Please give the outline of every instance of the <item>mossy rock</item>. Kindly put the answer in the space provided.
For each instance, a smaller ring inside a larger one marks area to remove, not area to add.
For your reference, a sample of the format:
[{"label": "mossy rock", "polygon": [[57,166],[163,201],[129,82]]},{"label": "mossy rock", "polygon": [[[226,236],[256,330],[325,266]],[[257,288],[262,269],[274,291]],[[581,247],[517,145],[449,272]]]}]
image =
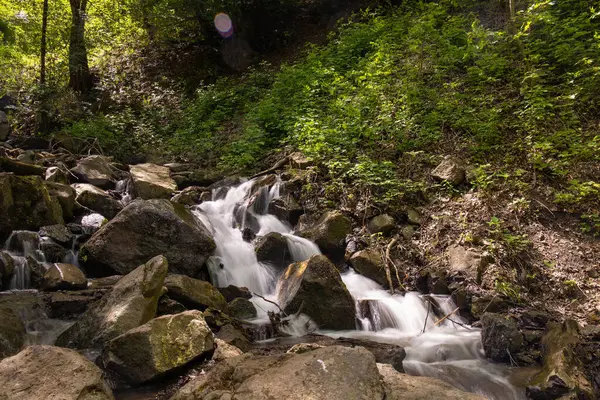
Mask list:
[{"label": "mossy rock", "polygon": [[18,353],[23,345],[24,345],[26,332],[25,328],[21,320],[14,311],[6,307],[0,306],[0,359],[11,356]]},{"label": "mossy rock", "polygon": [[337,262],[342,261],[344,256],[345,250],[344,242],[347,235],[351,233],[352,229],[352,223],[350,219],[338,211],[330,211],[323,214],[314,225],[300,232],[299,235],[315,242],[323,253],[329,257],[332,261]]}]

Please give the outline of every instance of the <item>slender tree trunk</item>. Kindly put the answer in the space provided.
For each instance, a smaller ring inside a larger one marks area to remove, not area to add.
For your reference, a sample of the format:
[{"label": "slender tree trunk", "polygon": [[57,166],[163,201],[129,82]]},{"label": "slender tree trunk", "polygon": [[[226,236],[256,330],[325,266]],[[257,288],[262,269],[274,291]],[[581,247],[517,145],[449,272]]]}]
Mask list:
[{"label": "slender tree trunk", "polygon": [[40,64],[40,85],[43,86],[46,80],[46,43],[47,29],[48,7],[48,0],[43,0],[43,15],[42,24],[41,41]]},{"label": "slender tree trunk", "polygon": [[92,81],[88,65],[87,52],[85,44],[85,24],[87,0],[70,0],[72,16],[72,23],[70,35],[69,60],[69,71],[70,77],[69,82],[69,86],[76,91],[86,94],[89,92],[92,86]]}]

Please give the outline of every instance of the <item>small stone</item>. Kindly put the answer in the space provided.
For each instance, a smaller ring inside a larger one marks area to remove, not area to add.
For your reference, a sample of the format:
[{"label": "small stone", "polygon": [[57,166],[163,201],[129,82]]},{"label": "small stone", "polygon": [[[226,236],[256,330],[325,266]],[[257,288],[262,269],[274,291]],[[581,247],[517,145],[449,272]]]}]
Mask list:
[{"label": "small stone", "polygon": [[380,233],[387,235],[394,229],[395,229],[396,225],[395,219],[391,216],[387,214],[383,214],[375,217],[369,221],[368,226],[369,232],[373,234]]},{"label": "small stone", "polygon": [[228,303],[227,309],[229,315],[235,318],[243,320],[249,319],[256,318],[257,314],[257,310],[252,302],[246,299],[242,298],[237,298],[232,301]]},{"label": "small stone", "polygon": [[465,181],[465,170],[458,161],[454,160],[451,156],[447,156],[431,173],[434,178],[440,181],[446,181],[454,185],[459,185]]}]

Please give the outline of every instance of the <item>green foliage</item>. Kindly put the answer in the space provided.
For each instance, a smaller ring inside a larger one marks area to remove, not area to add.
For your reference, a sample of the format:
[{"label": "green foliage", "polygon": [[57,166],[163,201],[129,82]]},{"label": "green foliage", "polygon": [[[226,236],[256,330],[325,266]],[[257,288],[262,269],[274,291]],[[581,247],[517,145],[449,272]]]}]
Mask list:
[{"label": "green foliage", "polygon": [[496,280],[495,284],[495,288],[496,292],[510,299],[514,302],[519,304],[521,301],[521,296],[519,292],[519,288],[515,285],[511,283],[500,280]]}]

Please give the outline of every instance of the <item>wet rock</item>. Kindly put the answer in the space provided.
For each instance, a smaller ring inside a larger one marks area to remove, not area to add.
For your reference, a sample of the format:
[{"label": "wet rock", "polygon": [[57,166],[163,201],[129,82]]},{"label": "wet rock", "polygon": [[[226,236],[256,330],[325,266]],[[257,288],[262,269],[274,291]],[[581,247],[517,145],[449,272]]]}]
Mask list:
[{"label": "wet rock", "polygon": [[375,217],[370,220],[368,224],[368,228],[369,232],[373,234],[379,233],[387,235],[392,232],[391,231],[395,229],[396,225],[395,219],[391,216],[387,214],[383,214]]},{"label": "wet rock", "polygon": [[512,319],[503,315],[491,313],[485,313],[481,319],[482,327],[482,342],[485,353],[487,357],[495,361],[502,362],[508,362],[512,356],[519,352],[524,344],[524,339],[522,334],[519,330],[516,322]]},{"label": "wet rock", "polygon": [[0,172],[10,172],[16,175],[23,176],[37,176],[41,177],[45,175],[45,168],[40,166],[25,162],[4,157],[0,157]]},{"label": "wet rock", "polygon": [[400,373],[393,369],[390,365],[384,364],[377,364],[378,369],[383,379],[385,390],[385,400],[424,400],[437,399],[460,400],[483,400],[486,398],[476,394],[464,392],[440,380],[434,378],[417,376],[412,376]]},{"label": "wet rock", "polygon": [[6,249],[9,251],[22,254],[26,253],[30,254],[39,248],[40,238],[37,232],[26,230],[20,230],[18,231],[14,231],[9,238],[6,243]]},{"label": "wet rock", "polygon": [[169,260],[170,272],[196,276],[200,271],[206,260],[213,252],[216,246],[209,232],[184,206],[165,200],[136,200],[123,209],[118,216],[98,230],[82,248],[80,255],[80,261],[89,275],[109,275],[112,271],[123,274],[127,273],[151,257],[162,254]]},{"label": "wet rock", "polygon": [[245,352],[249,350],[250,346],[250,342],[241,330],[237,329],[233,324],[229,323],[221,327],[216,336],[219,339],[231,345],[236,347]]},{"label": "wet rock", "polygon": [[39,232],[39,236],[51,238],[52,240],[63,245],[70,245],[74,239],[74,235],[70,231],[65,225],[52,225],[50,226],[46,226],[41,228]]},{"label": "wet rock", "polygon": [[196,186],[191,186],[184,189],[179,193],[172,197],[171,201],[173,202],[182,204],[190,206],[202,203],[207,198],[206,194],[210,195],[210,193],[204,188]]},{"label": "wet rock", "polygon": [[146,200],[150,199],[163,198],[169,199],[177,189],[177,183],[170,177],[169,168],[153,164],[147,163],[130,166],[130,171],[136,193],[138,197]]},{"label": "wet rock", "polygon": [[76,193],[74,189],[67,185],[64,185],[60,183],[52,182],[45,181],[44,184],[51,198],[56,198],[62,210],[64,218],[67,221],[73,218],[73,209],[74,211]]},{"label": "wet rock", "polygon": [[88,183],[102,189],[110,189],[114,188],[116,182],[110,158],[98,155],[93,155],[80,160],[75,167],[71,169],[71,173],[73,174],[82,182]]},{"label": "wet rock", "polygon": [[51,239],[47,237],[42,237],[40,242],[39,249],[44,254],[45,262],[55,263],[66,262],[69,257],[70,253],[68,249],[57,243]]},{"label": "wet rock", "polygon": [[45,179],[46,181],[58,183],[67,185],[69,182],[69,175],[64,170],[57,166],[53,166],[46,169],[45,174]]},{"label": "wet rock", "polygon": [[600,326],[596,325],[589,325],[581,329],[580,334],[580,339],[578,343],[575,347],[575,355],[583,364],[582,370],[586,373],[587,379],[592,383],[595,392],[596,398],[600,398]]},{"label": "wet rock", "polygon": [[252,297],[252,293],[247,288],[243,287],[238,287],[231,285],[223,288],[217,288],[224,297],[227,302],[230,302],[235,299],[238,298],[250,299]]},{"label": "wet rock", "polygon": [[217,309],[207,308],[203,313],[204,318],[207,323],[213,331],[218,331],[225,326],[233,322],[232,318],[223,312]]},{"label": "wet rock", "polygon": [[41,399],[82,400],[114,400],[110,387],[104,381],[102,371],[83,356],[72,350],[49,346],[36,346],[28,347],[17,355],[3,360],[0,364],[0,385],[4,399],[18,400]]},{"label": "wet rock", "polygon": [[23,323],[17,314],[11,309],[0,305],[0,360],[18,353],[24,344],[26,332]]},{"label": "wet rock", "polygon": [[164,280],[168,270],[167,260],[162,256],[157,256],[140,266],[120,280],[99,302],[95,304],[71,327],[58,338],[57,345],[68,347],[87,348],[102,344],[122,334],[147,322],[155,316],[159,299],[162,293]]},{"label": "wet rock", "polygon": [[204,310],[208,308],[214,308],[220,310],[224,310],[227,304],[222,294],[212,285],[208,282],[195,279],[182,275],[173,274],[166,277],[164,284],[167,289],[168,296],[173,299],[179,302],[189,309],[195,309]]},{"label": "wet rock", "polygon": [[243,351],[236,347],[227,343],[219,338],[215,338],[214,341],[215,347],[216,347],[211,360],[215,362],[219,362],[242,355]]},{"label": "wet rock", "polygon": [[473,297],[471,307],[471,313],[474,317],[478,319],[482,317],[485,312],[495,313],[499,313],[507,310],[510,308],[510,304],[505,300],[497,296],[486,296],[484,297]]},{"label": "wet rock", "polygon": [[319,220],[311,227],[299,232],[299,236],[309,239],[316,243],[319,247],[321,251],[333,261],[336,262],[343,260],[345,249],[344,243],[346,236],[352,231],[352,225],[351,220],[338,211],[331,211],[323,214]]},{"label": "wet rock", "polygon": [[92,211],[97,212],[109,220],[115,217],[123,208],[122,202],[112,197],[109,193],[90,184],[73,184],[72,186],[76,193],[76,202]]},{"label": "wet rock", "polygon": [[[356,252],[349,260],[350,265],[360,274],[368,278],[373,280],[384,287],[389,289],[389,284],[386,275],[385,264],[379,251],[372,249],[367,249]],[[398,288],[399,284],[394,268],[391,265],[390,270],[392,281],[394,288]],[[399,271],[400,278],[402,279],[404,275],[404,271]]]},{"label": "wet rock", "polygon": [[447,252],[449,270],[453,273],[458,273],[466,275],[466,276],[481,282],[481,277],[485,269],[489,263],[489,260],[481,252],[474,249],[468,249],[462,246],[456,245],[448,247]]},{"label": "wet rock", "polygon": [[60,263],[54,263],[46,272],[42,280],[42,288],[49,291],[66,290],[76,290],[85,289],[87,286],[87,279],[81,270],[72,264]]},{"label": "wet rock", "polygon": [[8,253],[0,251],[0,289],[8,286],[13,275],[14,271],[14,262],[12,257]]},{"label": "wet rock", "polygon": [[571,399],[594,399],[592,386],[583,372],[581,363],[575,352],[576,346],[580,339],[579,327],[575,321],[567,320],[562,324],[550,323],[542,340],[543,352],[543,370],[531,379],[526,388],[527,396],[534,400]]},{"label": "wet rock", "polygon": [[48,191],[39,177],[30,176],[22,177],[9,174],[0,173],[0,239],[6,238],[12,230],[36,230],[45,225],[63,224],[63,216],[61,207],[57,200],[49,195]]},{"label": "wet rock", "polygon": [[199,357],[213,350],[213,334],[204,320],[201,311],[192,310],[173,315],[167,315],[156,318],[111,340],[102,351],[99,363],[106,369],[114,372],[132,384],[139,384],[154,379]]},{"label": "wet rock", "polygon": [[304,209],[295,201],[293,197],[289,196],[278,198],[271,201],[268,205],[268,213],[275,215],[279,219],[290,223],[293,228],[298,222],[300,216],[304,214]]},{"label": "wet rock", "polygon": [[331,262],[324,255],[316,255],[305,261],[292,264],[279,279],[278,303],[284,308],[286,313],[291,314],[300,311],[309,316],[320,328],[340,330],[355,328],[355,306],[354,301],[341,279],[339,272]]},{"label": "wet rock", "polygon": [[124,277],[121,275],[115,275],[101,278],[91,279],[88,280],[88,287],[91,289],[110,289],[120,281]]},{"label": "wet rock", "polygon": [[300,400],[310,399],[317,400],[336,400],[359,399],[380,400],[384,399],[384,390],[373,356],[363,348],[351,348],[332,346],[300,354],[291,354],[259,357],[244,355],[226,360],[222,365],[195,379],[182,388],[171,400],[187,400],[201,398],[230,398],[234,400],[254,400],[275,399]]},{"label": "wet rock", "polygon": [[287,238],[281,234],[276,232],[272,232],[258,239],[255,246],[256,255],[259,262],[267,263],[279,270],[285,269],[293,260],[290,251],[289,251]]},{"label": "wet rock", "polygon": [[246,299],[242,298],[237,298],[227,304],[228,314],[233,317],[238,319],[245,320],[255,318],[257,315],[257,311],[253,303]]},{"label": "wet rock", "polygon": [[447,156],[431,173],[432,177],[440,181],[446,181],[454,185],[459,185],[465,181],[465,169],[458,161],[453,159],[451,156]]}]

